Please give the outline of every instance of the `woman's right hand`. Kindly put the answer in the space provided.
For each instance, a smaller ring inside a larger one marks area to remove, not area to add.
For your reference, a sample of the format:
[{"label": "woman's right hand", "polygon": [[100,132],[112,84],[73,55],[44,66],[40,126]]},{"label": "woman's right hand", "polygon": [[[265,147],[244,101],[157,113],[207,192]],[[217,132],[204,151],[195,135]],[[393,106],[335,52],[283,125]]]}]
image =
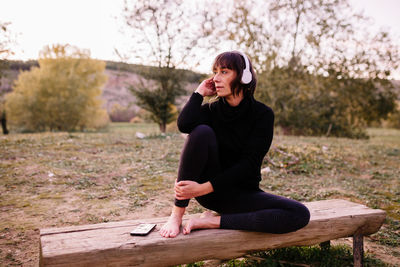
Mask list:
[{"label": "woman's right hand", "polygon": [[211,182],[207,182],[200,184],[194,181],[188,180],[179,181],[179,183],[176,179],[174,188],[175,192],[175,198],[179,200],[189,199],[208,194],[214,191]]},{"label": "woman's right hand", "polygon": [[213,77],[212,77],[205,80],[203,80],[196,90],[195,92],[196,92],[202,95],[203,96],[211,96],[216,94],[216,90],[214,80],[213,82]]}]

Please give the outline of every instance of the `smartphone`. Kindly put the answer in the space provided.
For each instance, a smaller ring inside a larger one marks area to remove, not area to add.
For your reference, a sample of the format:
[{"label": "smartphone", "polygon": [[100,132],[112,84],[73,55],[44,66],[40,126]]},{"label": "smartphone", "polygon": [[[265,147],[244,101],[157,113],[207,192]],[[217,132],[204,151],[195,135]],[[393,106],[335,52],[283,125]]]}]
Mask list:
[{"label": "smartphone", "polygon": [[139,224],[135,229],[130,232],[130,235],[135,236],[144,236],[148,234],[155,228],[156,224]]}]

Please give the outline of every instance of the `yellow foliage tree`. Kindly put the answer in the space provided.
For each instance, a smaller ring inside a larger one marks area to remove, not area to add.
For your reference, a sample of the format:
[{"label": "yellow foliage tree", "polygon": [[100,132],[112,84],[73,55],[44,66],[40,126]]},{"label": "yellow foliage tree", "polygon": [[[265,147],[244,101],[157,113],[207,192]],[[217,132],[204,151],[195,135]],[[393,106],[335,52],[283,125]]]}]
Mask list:
[{"label": "yellow foliage tree", "polygon": [[34,67],[29,71],[25,71],[20,74],[11,93],[6,96],[6,110],[10,126],[20,131],[66,131],[81,130],[89,128],[98,128],[106,125],[109,121],[107,111],[101,108],[102,102],[100,98],[101,88],[108,78],[104,73],[105,65],[103,61],[91,59],[88,52],[69,45],[55,45],[45,47],[40,54],[39,67]]}]

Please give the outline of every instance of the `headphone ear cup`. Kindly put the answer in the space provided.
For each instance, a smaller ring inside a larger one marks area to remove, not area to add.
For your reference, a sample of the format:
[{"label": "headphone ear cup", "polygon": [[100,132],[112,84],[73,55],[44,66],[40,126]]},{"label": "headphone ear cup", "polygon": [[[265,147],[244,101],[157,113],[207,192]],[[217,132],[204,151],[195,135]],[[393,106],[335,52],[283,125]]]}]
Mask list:
[{"label": "headphone ear cup", "polygon": [[252,76],[251,72],[247,69],[246,68],[243,72],[242,76],[241,83],[245,84],[249,84],[252,80]]},{"label": "headphone ear cup", "polygon": [[245,62],[245,68],[244,68],[241,80],[242,85],[243,84],[249,84],[252,80],[252,75],[250,71],[250,66],[249,61],[247,57],[243,52],[239,51],[237,51],[243,58]]}]

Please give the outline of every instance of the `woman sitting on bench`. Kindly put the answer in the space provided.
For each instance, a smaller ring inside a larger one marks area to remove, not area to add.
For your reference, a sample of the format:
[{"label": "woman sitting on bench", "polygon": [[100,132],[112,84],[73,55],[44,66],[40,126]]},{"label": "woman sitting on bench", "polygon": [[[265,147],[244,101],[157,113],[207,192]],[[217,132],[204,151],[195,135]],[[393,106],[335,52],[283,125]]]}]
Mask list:
[{"label": "woman sitting on bench", "polygon": [[[189,133],[184,146],[181,156],[177,179],[175,185],[175,202],[170,216],[167,222],[160,230],[160,234],[165,237],[174,237],[178,235],[185,210],[191,198],[195,198],[203,206],[218,213],[218,217],[210,212],[205,212],[200,218],[190,219],[183,228],[183,234],[189,234],[193,229],[215,228],[247,230],[274,233],[285,233],[297,230],[307,225],[310,217],[308,209],[302,204],[294,200],[264,192],[259,187],[261,176],[260,171],[263,160],[271,145],[273,134],[274,114],[270,108],[254,99],[253,95],[256,88],[257,80],[250,61],[245,54],[237,51],[223,53],[217,56],[213,65],[214,76],[203,81],[189,99],[178,118],[178,126],[181,132]],[[211,103],[202,105],[203,97],[217,95],[218,100]]]}]

